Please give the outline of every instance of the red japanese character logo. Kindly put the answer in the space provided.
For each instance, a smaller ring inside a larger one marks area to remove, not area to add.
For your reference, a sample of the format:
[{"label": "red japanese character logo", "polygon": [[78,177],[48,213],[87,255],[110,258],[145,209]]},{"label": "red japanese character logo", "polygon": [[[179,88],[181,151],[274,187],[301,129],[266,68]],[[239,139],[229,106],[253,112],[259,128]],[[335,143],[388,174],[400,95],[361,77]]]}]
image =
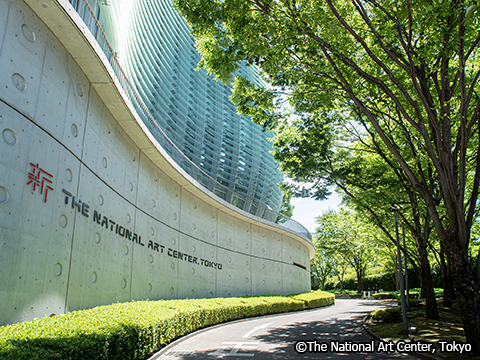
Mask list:
[{"label": "red japanese character logo", "polygon": [[48,177],[53,179],[53,175],[50,174],[44,170],[40,168],[38,162],[37,164],[29,163],[33,167],[32,171],[28,173],[28,180],[27,185],[33,184],[33,190],[34,192],[38,186],[40,189],[40,194],[44,195],[44,202],[47,203],[47,195],[49,190],[55,190],[51,187],[52,181]]}]

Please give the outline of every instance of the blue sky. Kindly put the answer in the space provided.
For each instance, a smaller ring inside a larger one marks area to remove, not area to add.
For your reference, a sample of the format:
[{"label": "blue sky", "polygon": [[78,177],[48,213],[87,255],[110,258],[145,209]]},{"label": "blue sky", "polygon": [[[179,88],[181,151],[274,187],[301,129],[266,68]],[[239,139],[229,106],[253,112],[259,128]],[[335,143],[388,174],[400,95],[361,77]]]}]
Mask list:
[{"label": "blue sky", "polygon": [[297,221],[304,226],[313,234],[316,228],[315,219],[318,216],[329,209],[338,210],[340,205],[340,200],[336,193],[332,191],[332,193],[328,199],[323,201],[318,201],[308,198],[292,198],[291,204],[295,206],[292,218]]}]

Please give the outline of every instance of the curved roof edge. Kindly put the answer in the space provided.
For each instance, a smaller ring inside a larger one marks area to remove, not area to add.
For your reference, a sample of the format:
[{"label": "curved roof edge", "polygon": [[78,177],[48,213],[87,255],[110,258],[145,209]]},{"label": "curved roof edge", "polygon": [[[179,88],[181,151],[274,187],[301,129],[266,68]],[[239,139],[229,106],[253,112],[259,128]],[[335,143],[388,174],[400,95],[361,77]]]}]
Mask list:
[{"label": "curved roof edge", "polygon": [[[279,232],[293,237],[308,248],[310,257],[314,258],[316,250],[311,240],[306,236],[286,227],[251,214],[225,201],[204,187],[176,163],[159,143],[140,118],[134,106],[125,92],[110,63],[101,47],[88,27],[80,16],[67,0],[24,0],[27,5],[36,13],[61,42],[83,71],[100,97],[116,120],[140,149],[163,171],[181,186],[211,205],[235,217],[245,217],[255,221],[256,225],[266,228],[274,228]],[[306,235],[310,235],[307,231]]]}]

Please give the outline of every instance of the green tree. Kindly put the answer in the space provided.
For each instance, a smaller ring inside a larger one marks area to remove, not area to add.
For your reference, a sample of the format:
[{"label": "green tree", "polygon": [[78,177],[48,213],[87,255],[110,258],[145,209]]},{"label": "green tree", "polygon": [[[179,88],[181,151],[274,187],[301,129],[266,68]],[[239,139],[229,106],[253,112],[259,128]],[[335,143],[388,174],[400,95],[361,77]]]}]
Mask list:
[{"label": "green tree", "polygon": [[[375,132],[387,149],[391,161],[397,162],[414,190],[423,200],[440,241],[444,243],[448,261],[451,265],[466,338],[475,354],[480,354],[480,282],[472,270],[468,255],[471,228],[478,210],[477,200],[480,181],[479,130],[478,122],[480,118],[478,53],[480,40],[480,22],[475,13],[477,3],[473,1],[452,0],[402,1],[394,3],[386,0],[297,0],[176,0],[179,8],[189,21],[203,56],[201,66],[227,82],[241,61],[257,65],[273,87],[266,89],[257,87],[237,76],[232,98],[239,110],[267,128],[275,126],[280,117],[276,110],[276,99],[283,102],[284,96],[276,96],[275,92],[288,92],[290,104],[303,119],[322,123],[339,122],[346,118],[357,118],[368,131]],[[441,203],[436,200],[423,164],[430,164],[439,182],[434,185],[440,189]],[[331,117],[333,110],[338,117]]]},{"label": "green tree", "polygon": [[331,210],[316,218],[317,227],[315,233],[317,249],[332,258],[336,259],[336,263],[347,262],[355,272],[357,277],[357,290],[360,294],[363,290],[363,280],[366,274],[367,269],[374,254],[375,234],[366,227],[363,222],[356,218],[354,214],[347,210],[341,209],[339,213]]},{"label": "green tree", "polygon": [[[316,288],[320,288],[321,290],[325,290],[326,281],[333,272],[335,268],[335,263],[334,259],[330,258],[326,252],[322,251],[317,251],[315,256],[310,262],[310,267],[312,283],[312,287]],[[316,242],[314,238],[314,243]]]},{"label": "green tree", "polygon": [[[280,162],[281,168],[288,176],[314,184],[307,193],[319,198],[323,197],[326,184],[334,184],[343,196],[343,202],[363,217],[364,221],[373,223],[381,229],[390,241],[390,246],[397,247],[391,207],[395,207],[401,221],[407,226],[407,231],[414,240],[414,245],[402,249],[421,280],[422,296],[427,300],[426,317],[433,320],[439,317],[431,273],[428,251],[430,247],[429,237],[432,230],[432,226],[428,212],[399,167],[396,163],[388,163],[389,159],[375,137],[370,139],[364,134],[355,134],[354,138],[343,135],[337,131],[343,146],[337,146],[336,151],[324,151],[320,157],[312,149],[321,147],[324,142],[325,135],[299,121],[293,121],[282,126],[274,140],[275,149],[274,156]],[[300,195],[305,192],[300,189],[296,192]],[[349,133],[355,132],[352,128]]]}]

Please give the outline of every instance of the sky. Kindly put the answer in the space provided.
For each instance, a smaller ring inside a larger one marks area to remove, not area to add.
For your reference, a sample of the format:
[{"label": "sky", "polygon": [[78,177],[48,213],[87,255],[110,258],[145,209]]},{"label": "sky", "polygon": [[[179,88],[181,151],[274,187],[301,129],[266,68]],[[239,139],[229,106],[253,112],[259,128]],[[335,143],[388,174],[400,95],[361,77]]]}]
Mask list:
[{"label": "sky", "polygon": [[315,222],[315,218],[320,215],[324,212],[330,209],[338,211],[340,204],[340,199],[336,193],[332,191],[332,193],[328,199],[323,201],[317,201],[313,199],[309,198],[292,198],[291,203],[295,207],[292,218],[307,228],[312,235],[315,231],[316,226]]}]

